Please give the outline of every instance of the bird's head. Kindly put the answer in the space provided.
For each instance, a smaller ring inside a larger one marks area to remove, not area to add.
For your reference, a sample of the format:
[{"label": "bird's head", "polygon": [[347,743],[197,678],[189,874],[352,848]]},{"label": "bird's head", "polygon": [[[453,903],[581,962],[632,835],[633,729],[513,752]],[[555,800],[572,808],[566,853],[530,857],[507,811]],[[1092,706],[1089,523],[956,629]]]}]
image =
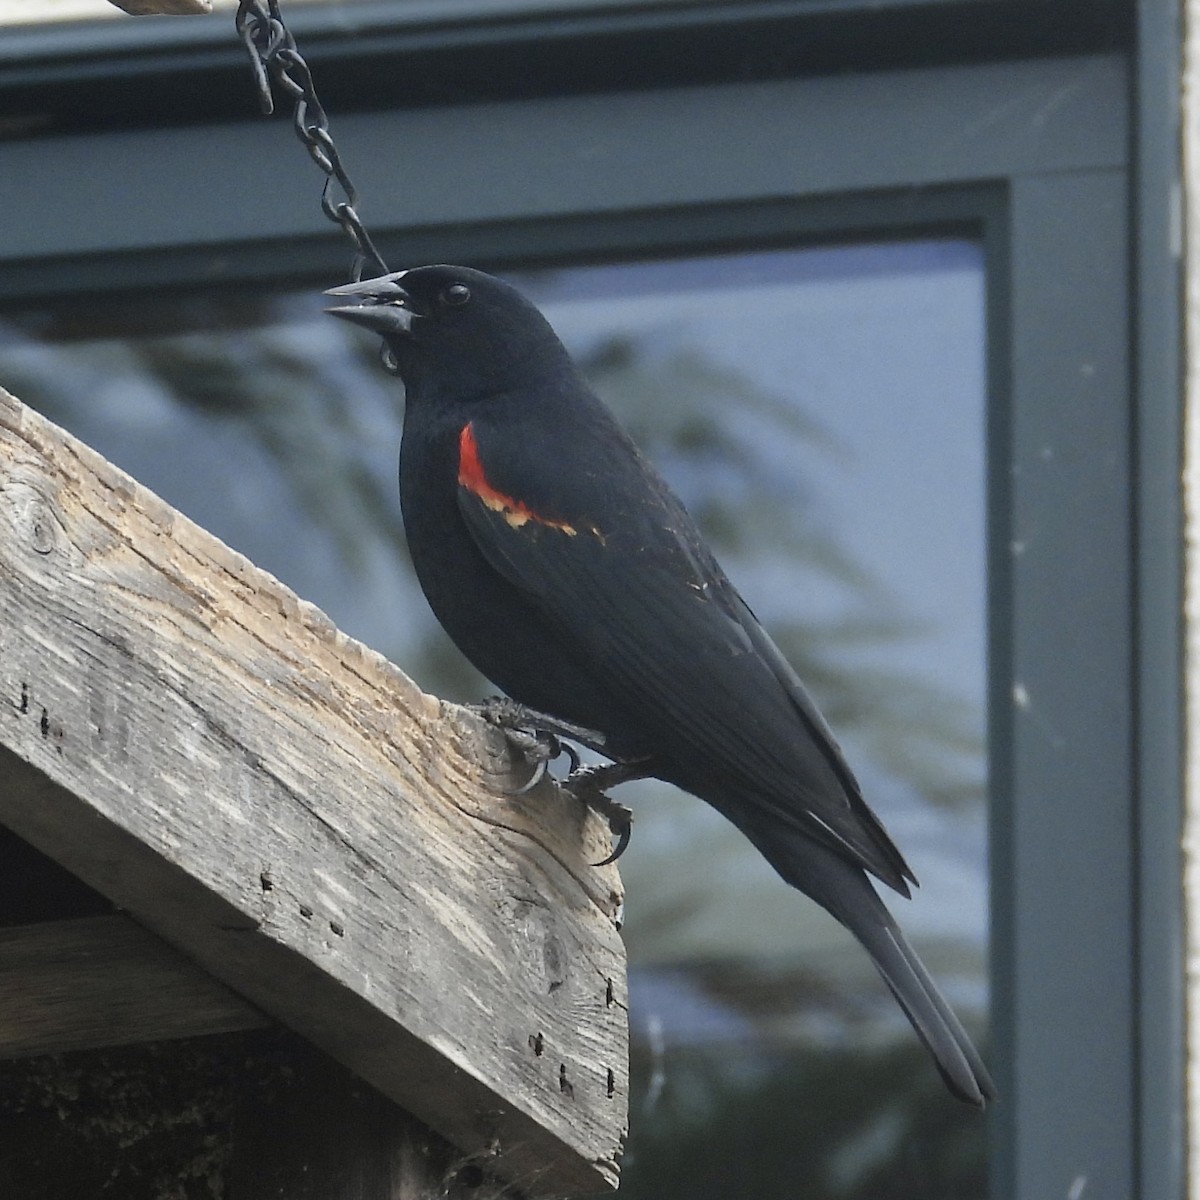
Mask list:
[{"label": "bird's head", "polygon": [[427,383],[465,399],[506,389],[543,363],[553,367],[566,358],[566,351],[539,310],[511,285],[475,269],[455,266],[438,265],[415,268],[328,290],[327,295],[355,301],[328,309],[329,313],[382,334],[393,366],[411,392]]}]

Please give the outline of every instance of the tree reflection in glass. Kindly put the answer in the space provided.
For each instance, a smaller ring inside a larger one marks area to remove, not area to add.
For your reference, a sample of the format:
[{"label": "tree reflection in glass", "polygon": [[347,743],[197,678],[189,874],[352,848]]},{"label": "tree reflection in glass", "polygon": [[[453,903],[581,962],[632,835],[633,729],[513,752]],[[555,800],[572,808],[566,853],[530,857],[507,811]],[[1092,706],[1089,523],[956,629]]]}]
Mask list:
[{"label": "tree reflection in glass", "polygon": [[[892,906],[973,1034],[986,1027],[986,892],[984,828],[984,319],[982,252],[965,241],[920,241],[565,268],[520,276],[635,437],[695,513],[726,568],[818,698],[875,806],[925,885],[913,903]],[[625,1196],[964,1200],[985,1194],[984,1122],[951,1099],[863,953],[831,919],[784,885],[717,813],[663,785],[644,783],[622,790],[637,812],[633,844],[625,858],[635,1062]],[[379,369],[375,342],[322,316],[314,293],[208,297],[27,311],[0,325],[0,380],[331,614],[343,628],[387,653],[429,690],[468,700],[487,690],[433,624],[407,567],[395,484],[401,389]]]}]

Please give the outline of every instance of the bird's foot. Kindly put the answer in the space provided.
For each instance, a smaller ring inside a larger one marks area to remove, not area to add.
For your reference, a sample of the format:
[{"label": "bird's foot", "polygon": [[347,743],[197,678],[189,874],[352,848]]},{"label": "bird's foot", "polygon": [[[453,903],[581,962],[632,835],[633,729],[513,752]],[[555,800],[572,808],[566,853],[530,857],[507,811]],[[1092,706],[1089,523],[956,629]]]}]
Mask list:
[{"label": "bird's foot", "polygon": [[501,730],[509,744],[531,764],[533,769],[530,779],[509,794],[522,795],[533,789],[546,774],[549,764],[563,754],[567,755],[570,765],[570,778],[581,771],[579,754],[566,738],[603,753],[605,739],[603,734],[529,708],[505,697],[491,697],[471,708],[487,721]]},{"label": "bird's foot", "polygon": [[633,810],[610,797],[603,789],[644,777],[649,773],[646,769],[647,759],[627,762],[617,762],[587,767],[576,767],[561,786],[607,821],[610,831],[616,840],[613,852],[594,866],[604,866],[616,861],[625,852],[631,839],[633,816]]},{"label": "bird's foot", "polygon": [[605,819],[616,841],[613,853],[594,866],[602,866],[613,862],[622,855],[630,842],[633,810],[611,798],[604,789],[649,775],[646,758],[584,767],[571,741],[605,754],[606,739],[604,734],[532,709],[506,697],[491,697],[471,708],[503,732],[508,743],[532,765],[532,775],[523,785],[508,792],[513,795],[522,795],[532,790],[546,775],[549,764],[564,753],[569,758],[570,772],[560,786]]}]

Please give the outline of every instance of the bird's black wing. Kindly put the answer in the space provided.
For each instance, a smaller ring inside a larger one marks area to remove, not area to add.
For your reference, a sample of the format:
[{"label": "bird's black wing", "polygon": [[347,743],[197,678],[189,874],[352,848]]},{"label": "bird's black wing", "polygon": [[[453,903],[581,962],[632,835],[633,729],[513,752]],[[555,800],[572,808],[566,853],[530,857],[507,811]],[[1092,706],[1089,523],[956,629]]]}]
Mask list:
[{"label": "bird's black wing", "polygon": [[588,440],[585,461],[572,461],[568,437],[552,472],[539,471],[531,440],[512,436],[496,442],[492,461],[484,438],[471,487],[461,484],[457,501],[466,525],[488,564],[523,596],[565,643],[643,729],[645,743],[671,762],[664,774],[714,805],[738,825],[786,880],[820,904],[859,937],[956,1095],[979,1106],[996,1092],[975,1048],[864,874],[864,869],[906,895],[911,872],[864,800],[835,740],[793,671],[718,566],[682,506],[648,464],[611,426],[606,437]]},{"label": "bird's black wing", "polygon": [[672,746],[675,760],[689,762],[694,774],[714,781],[716,793],[730,795],[822,842],[904,894],[913,874],[869,808],[832,735],[797,676],[713,559],[684,509],[649,466],[639,459],[608,475],[603,498],[583,483],[577,505],[560,493],[551,515],[492,488],[486,496],[460,485],[458,508],[486,561],[536,607],[615,695],[646,721],[650,744]]}]

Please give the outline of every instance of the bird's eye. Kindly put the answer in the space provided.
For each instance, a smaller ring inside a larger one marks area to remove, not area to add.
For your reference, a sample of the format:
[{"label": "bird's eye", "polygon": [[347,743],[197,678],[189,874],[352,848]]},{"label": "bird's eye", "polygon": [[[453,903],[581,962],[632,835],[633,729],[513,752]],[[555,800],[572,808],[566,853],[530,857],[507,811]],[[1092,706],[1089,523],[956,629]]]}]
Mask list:
[{"label": "bird's eye", "polygon": [[470,289],[462,283],[454,283],[445,288],[441,295],[441,299],[446,305],[454,307],[461,307],[467,303],[471,297]]}]

